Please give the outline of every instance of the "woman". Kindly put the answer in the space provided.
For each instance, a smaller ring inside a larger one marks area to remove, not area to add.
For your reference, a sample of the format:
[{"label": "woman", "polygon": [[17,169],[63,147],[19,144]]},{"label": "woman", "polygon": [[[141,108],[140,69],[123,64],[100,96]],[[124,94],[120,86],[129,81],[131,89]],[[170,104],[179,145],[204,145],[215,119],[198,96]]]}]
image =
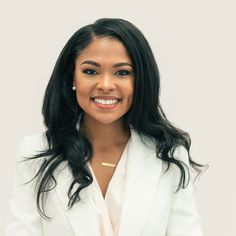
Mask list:
[{"label": "woman", "polygon": [[18,169],[10,202],[10,218],[4,235],[31,236],[66,236],[132,235],[155,236],[202,236],[199,216],[196,211],[193,196],[193,181],[189,171],[191,167],[199,172],[201,165],[194,162],[190,157],[190,138],[188,134],[173,126],[166,118],[159,102],[160,77],[156,63],[148,42],[140,31],[129,22],[121,19],[104,18],[80,29],[72,36],[63,49],[57,61],[45,93],[42,112],[47,129],[45,133],[32,134],[26,137],[20,145]]}]

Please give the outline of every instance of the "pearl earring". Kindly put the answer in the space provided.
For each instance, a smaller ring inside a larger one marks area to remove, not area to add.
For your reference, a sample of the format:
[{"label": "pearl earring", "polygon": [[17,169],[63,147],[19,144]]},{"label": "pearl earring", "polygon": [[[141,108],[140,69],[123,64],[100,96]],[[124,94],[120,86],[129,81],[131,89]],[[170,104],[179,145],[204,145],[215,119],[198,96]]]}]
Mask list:
[{"label": "pearl earring", "polygon": [[74,86],[73,85],[72,90],[76,90],[76,87]]}]

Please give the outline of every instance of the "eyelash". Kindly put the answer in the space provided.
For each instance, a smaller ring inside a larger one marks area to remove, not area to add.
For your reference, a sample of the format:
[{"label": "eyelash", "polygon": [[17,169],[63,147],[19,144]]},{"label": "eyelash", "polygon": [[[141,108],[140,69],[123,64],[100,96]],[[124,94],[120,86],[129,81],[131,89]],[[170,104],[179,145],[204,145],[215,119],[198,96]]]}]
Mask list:
[{"label": "eyelash", "polygon": [[[97,75],[98,74],[95,70],[91,69],[86,69],[82,71],[84,72],[82,73],[84,73],[88,75]],[[125,74],[121,75],[117,75],[122,77],[125,76],[126,76],[130,74],[131,73],[127,70],[120,70],[117,72],[126,72],[126,74],[124,75]],[[88,72],[88,71],[92,72],[90,71],[96,72],[96,74],[92,74],[88,73],[90,74],[85,73]]]}]

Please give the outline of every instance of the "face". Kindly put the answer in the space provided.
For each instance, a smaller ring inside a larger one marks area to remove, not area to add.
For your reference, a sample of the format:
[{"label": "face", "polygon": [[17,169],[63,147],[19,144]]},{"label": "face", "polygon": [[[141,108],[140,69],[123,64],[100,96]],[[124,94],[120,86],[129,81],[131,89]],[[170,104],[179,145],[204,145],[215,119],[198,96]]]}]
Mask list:
[{"label": "face", "polygon": [[81,54],[76,58],[73,86],[76,86],[76,95],[78,104],[84,111],[86,116],[100,123],[107,124],[114,122],[121,121],[123,116],[130,108],[132,104],[134,89],[134,71],[132,63],[126,49],[121,42],[115,39],[107,38],[95,38]]}]

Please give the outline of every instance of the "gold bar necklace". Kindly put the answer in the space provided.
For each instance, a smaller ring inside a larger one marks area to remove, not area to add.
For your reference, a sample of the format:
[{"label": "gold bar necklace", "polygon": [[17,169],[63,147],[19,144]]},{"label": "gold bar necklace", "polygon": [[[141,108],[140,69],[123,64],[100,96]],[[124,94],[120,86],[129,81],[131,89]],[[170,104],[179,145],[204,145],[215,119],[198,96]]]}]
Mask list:
[{"label": "gold bar necklace", "polygon": [[101,162],[101,165],[107,167],[115,168],[116,166],[116,164],[104,162]]}]

